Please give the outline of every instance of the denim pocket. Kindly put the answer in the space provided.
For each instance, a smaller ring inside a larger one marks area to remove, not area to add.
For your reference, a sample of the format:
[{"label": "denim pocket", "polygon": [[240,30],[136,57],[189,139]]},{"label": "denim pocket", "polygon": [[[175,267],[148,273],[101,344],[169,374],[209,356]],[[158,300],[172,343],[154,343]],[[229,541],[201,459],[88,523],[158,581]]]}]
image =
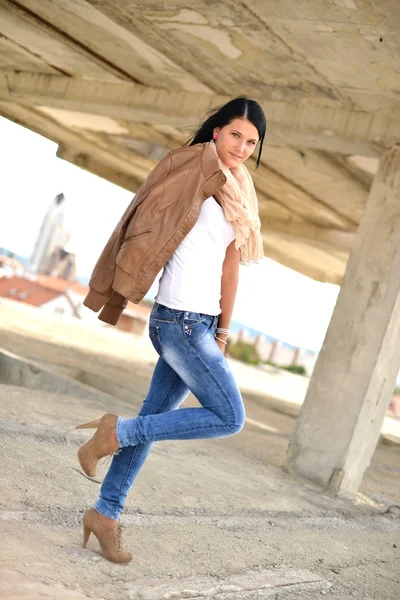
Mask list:
[{"label": "denim pocket", "polygon": [[162,352],[162,351],[159,328],[156,326],[149,325],[149,337],[154,349],[155,349],[158,355],[161,356]]},{"label": "denim pocket", "polygon": [[176,322],[174,313],[173,309],[164,306],[156,303],[153,307],[152,312],[150,316],[150,322],[156,321],[154,322],[174,323]]},{"label": "denim pocket", "polygon": [[160,342],[160,337],[159,328],[156,326],[149,325],[149,336],[151,341],[159,344]]},{"label": "denim pocket", "polygon": [[201,313],[195,313],[192,312],[188,313],[184,313],[183,328],[184,334],[187,336],[191,336],[193,330],[200,331],[199,326],[206,322],[206,315],[202,315]]},{"label": "denim pocket", "polygon": [[205,322],[206,319],[206,315],[200,313],[194,312],[185,312],[184,315],[184,326],[187,327],[193,328],[198,326]]},{"label": "denim pocket", "polygon": [[175,321],[173,320],[157,316],[151,316],[150,320],[152,321],[150,322],[168,323],[175,323]]}]

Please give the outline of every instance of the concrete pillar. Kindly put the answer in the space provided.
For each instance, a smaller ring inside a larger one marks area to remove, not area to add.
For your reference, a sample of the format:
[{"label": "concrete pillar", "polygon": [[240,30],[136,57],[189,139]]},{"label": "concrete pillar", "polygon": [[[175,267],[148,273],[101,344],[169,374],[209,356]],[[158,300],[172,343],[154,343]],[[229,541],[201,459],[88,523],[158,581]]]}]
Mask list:
[{"label": "concrete pillar", "polygon": [[385,151],[370,192],[368,201],[346,271],[339,297],[309,387],[308,392],[288,448],[286,465],[290,470],[326,486],[332,491],[341,495],[351,495],[356,492],[375,449],[384,417],[392,396],[400,363],[400,146]]}]

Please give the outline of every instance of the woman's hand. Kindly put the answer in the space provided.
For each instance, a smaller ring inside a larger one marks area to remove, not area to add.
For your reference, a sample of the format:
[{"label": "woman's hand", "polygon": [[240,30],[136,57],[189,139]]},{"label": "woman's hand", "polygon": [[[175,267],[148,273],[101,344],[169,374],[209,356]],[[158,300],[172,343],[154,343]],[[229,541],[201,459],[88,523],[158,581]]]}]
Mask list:
[{"label": "woman's hand", "polygon": [[217,340],[215,340],[222,353],[225,354],[226,346],[224,343],[216,339]]}]

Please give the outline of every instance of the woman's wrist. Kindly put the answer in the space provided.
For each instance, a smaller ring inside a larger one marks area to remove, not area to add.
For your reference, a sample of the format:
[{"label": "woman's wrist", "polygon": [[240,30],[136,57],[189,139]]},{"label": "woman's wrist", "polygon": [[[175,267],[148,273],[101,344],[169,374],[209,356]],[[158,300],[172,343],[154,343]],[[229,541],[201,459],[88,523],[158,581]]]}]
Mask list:
[{"label": "woman's wrist", "polygon": [[228,337],[228,334],[224,333],[223,333],[216,331],[215,336],[216,337],[218,337],[225,341]]},{"label": "woman's wrist", "polygon": [[223,336],[228,337],[230,333],[229,329],[220,327],[217,327],[216,330],[216,334],[219,336]]}]

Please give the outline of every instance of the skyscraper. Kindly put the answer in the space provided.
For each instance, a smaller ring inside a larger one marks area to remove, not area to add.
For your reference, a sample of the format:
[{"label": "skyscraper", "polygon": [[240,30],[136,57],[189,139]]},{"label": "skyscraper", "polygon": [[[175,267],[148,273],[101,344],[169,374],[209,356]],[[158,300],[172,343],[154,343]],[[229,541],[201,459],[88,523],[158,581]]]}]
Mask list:
[{"label": "skyscraper", "polygon": [[68,232],[64,229],[64,221],[65,199],[64,194],[60,193],[55,197],[45,215],[30,260],[31,266],[35,272],[43,272],[43,270],[48,263],[50,257],[57,248],[63,248],[68,240],[69,236]]}]

